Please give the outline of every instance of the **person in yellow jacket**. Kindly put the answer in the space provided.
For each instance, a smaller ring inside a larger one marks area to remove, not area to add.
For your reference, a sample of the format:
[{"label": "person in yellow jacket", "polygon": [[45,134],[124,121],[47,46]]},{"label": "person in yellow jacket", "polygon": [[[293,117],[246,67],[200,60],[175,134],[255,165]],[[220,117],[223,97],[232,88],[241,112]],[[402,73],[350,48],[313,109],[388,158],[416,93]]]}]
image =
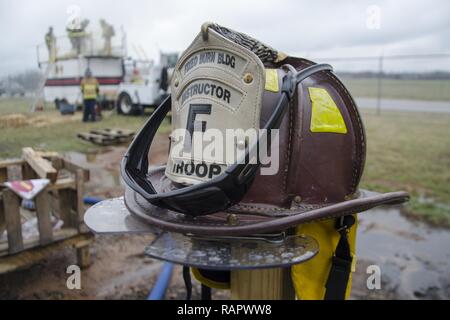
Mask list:
[{"label": "person in yellow jacket", "polygon": [[49,61],[53,61],[55,57],[56,47],[55,48],[56,40],[56,39],[53,32],[53,28],[54,27],[50,26],[47,33],[45,35],[45,41],[48,51]]},{"label": "person in yellow jacket", "polygon": [[66,28],[67,34],[72,46],[72,51],[78,55],[85,52],[86,41],[86,37],[88,36],[86,29],[89,23],[89,19],[84,19],[80,24],[79,26],[69,26]]},{"label": "person in yellow jacket", "polygon": [[84,109],[83,114],[83,122],[92,121],[96,121],[96,114],[95,107],[99,92],[99,84],[96,78],[92,76],[90,69],[86,69],[85,76],[82,80],[80,85],[83,98]]},{"label": "person in yellow jacket", "polygon": [[112,25],[108,24],[104,19],[100,19],[100,23],[102,30],[102,36],[104,40],[104,46],[103,53],[106,55],[111,55],[112,51],[111,38],[115,35],[115,31]]}]

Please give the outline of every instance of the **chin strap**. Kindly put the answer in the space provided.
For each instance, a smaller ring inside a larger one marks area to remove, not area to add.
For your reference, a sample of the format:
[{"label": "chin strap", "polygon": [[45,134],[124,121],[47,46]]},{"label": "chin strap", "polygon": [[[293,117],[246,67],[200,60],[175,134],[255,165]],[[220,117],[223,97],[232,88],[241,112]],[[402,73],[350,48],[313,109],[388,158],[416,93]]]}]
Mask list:
[{"label": "chin strap", "polygon": [[325,284],[326,290],[324,300],[344,300],[352,265],[353,258],[351,254],[349,241],[347,235],[350,229],[355,222],[355,218],[351,215],[347,215],[336,219],[335,229],[340,233],[340,238],[336,248],[334,256],[332,258],[332,264],[326,285]]},{"label": "chin strap", "polygon": [[201,300],[212,300],[211,295],[211,288],[203,284],[201,284]]},{"label": "chin strap", "polygon": [[190,272],[190,268],[187,266],[183,266],[183,279],[185,284],[186,290],[186,300],[191,300],[192,292],[192,284]]}]

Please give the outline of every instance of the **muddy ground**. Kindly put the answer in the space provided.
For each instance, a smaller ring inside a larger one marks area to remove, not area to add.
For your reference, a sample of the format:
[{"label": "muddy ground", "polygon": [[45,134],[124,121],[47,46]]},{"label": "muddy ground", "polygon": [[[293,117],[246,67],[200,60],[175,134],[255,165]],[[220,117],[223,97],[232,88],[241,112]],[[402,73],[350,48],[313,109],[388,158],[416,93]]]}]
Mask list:
[{"label": "muddy ground", "polygon": [[[358,234],[357,266],[353,284],[352,299],[450,299],[450,231],[432,228],[422,223],[403,217],[400,208],[382,208],[360,215],[360,222]],[[145,235],[97,236],[91,248],[92,266],[82,271],[82,290],[69,290],[66,286],[66,267],[77,262],[72,248],[57,252],[50,257],[27,269],[0,276],[0,299],[145,299],[163,264],[142,254],[153,237]],[[86,185],[88,195],[108,198],[122,195],[123,189],[118,172],[119,163],[126,147],[113,147],[96,154],[67,153],[67,157],[91,169],[91,181]],[[170,286],[166,295],[167,299],[183,299],[185,295],[184,285],[181,275],[181,269],[178,265],[174,271]],[[167,136],[159,136],[152,149],[151,164],[162,164],[166,160],[168,140]],[[368,290],[366,283],[368,275],[366,271],[369,265],[378,265],[381,271],[381,289]],[[214,291],[213,298],[229,298],[229,293],[224,291]],[[198,283],[194,283],[193,299],[199,298],[200,292]]]}]

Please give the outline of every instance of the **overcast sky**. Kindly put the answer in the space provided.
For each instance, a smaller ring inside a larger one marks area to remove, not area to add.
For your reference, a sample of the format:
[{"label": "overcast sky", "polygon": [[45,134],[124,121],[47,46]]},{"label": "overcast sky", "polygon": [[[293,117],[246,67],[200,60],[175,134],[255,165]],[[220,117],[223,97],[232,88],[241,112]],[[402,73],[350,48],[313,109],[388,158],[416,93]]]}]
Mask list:
[{"label": "overcast sky", "polygon": [[[98,19],[104,18],[115,26],[117,32],[122,25],[127,34],[129,53],[134,56],[132,45],[142,46],[149,56],[157,58],[158,50],[169,51],[181,51],[186,48],[198,32],[203,21],[212,21],[248,34],[284,52],[311,58],[330,57],[407,54],[450,53],[450,2],[446,0],[408,1],[378,1],[322,0],[304,1],[224,0],[220,1],[172,0],[92,0],[88,1],[22,0],[0,0],[0,77],[19,71],[36,67],[36,45],[42,42],[49,25],[53,25],[56,35],[64,35],[69,16],[66,9],[73,4],[80,8],[82,17],[91,20],[91,27],[98,28]],[[413,68],[450,71],[450,59],[441,59],[434,61],[401,61],[389,62],[401,68]],[[355,64],[360,68],[369,62],[346,62],[347,66]]]}]

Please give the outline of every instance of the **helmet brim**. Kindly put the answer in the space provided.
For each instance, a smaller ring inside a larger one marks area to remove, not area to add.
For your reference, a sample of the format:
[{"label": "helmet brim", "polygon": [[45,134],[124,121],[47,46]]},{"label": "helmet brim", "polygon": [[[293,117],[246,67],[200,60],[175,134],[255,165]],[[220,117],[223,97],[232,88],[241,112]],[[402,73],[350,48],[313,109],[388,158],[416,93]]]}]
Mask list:
[{"label": "helmet brim", "polygon": [[[130,188],[126,188],[124,199],[125,205],[129,212],[140,221],[163,230],[181,233],[211,236],[233,236],[255,234],[285,230],[301,224],[315,221],[335,218],[346,215],[360,213],[382,205],[390,205],[403,203],[409,199],[408,193],[403,191],[384,193],[380,193],[364,190],[359,190],[352,199],[334,203],[322,203],[301,205],[297,207],[289,208],[270,206],[262,210],[253,204],[240,203],[226,211],[204,216],[194,217],[162,209],[150,203]],[[164,189],[170,187],[171,181],[164,176],[164,167],[150,169],[148,178],[152,180],[152,184],[157,188]],[[245,210],[246,207],[257,208],[252,210]]]}]

